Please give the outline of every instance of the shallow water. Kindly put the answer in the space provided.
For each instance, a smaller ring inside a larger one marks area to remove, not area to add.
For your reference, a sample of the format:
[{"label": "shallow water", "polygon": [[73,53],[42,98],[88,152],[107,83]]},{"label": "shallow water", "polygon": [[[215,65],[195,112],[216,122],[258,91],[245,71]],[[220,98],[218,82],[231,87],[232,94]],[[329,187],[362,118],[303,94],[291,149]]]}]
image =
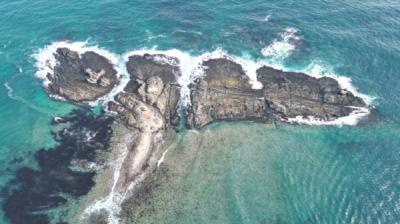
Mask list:
[{"label": "shallow water", "polygon": [[159,177],[155,188],[148,198],[143,202],[129,211],[129,216],[134,216],[131,220],[140,223],[380,223],[395,223],[398,219],[398,196],[396,192],[398,175],[390,172],[399,168],[395,161],[400,157],[398,152],[389,152],[393,145],[380,146],[383,135],[392,137],[395,146],[399,141],[395,140],[398,126],[383,127],[379,125],[370,125],[357,128],[337,128],[312,127],[302,128],[284,125],[279,125],[275,128],[270,125],[247,122],[214,124],[199,132],[190,132],[166,154],[165,162],[161,165]]},{"label": "shallow water", "polygon": [[[276,130],[260,124],[248,123],[215,125],[209,128],[212,136],[201,130],[197,137],[187,134],[177,146],[166,154],[164,166],[181,153],[186,157],[185,148],[192,141],[204,140],[196,152],[197,157],[188,160],[189,172],[171,183],[184,191],[176,200],[162,203],[155,199],[158,208],[149,219],[181,223],[202,222],[251,223],[276,222],[299,223],[304,222],[327,223],[398,223],[400,208],[398,173],[399,132],[400,59],[400,4],[394,0],[372,1],[268,1],[161,1],[157,0],[144,1],[35,1],[17,0],[0,4],[0,108],[1,169],[0,188],[4,187],[13,177],[16,169],[27,164],[34,165],[33,153],[42,147],[49,148],[55,144],[50,134],[52,117],[66,114],[74,107],[64,102],[58,102],[48,97],[40,81],[34,75],[36,71],[33,54],[47,45],[59,40],[86,41],[120,55],[133,50],[156,47],[162,50],[174,48],[197,55],[220,48],[229,53],[256,61],[262,59],[286,69],[306,71],[310,73],[332,73],[349,77],[360,92],[377,98],[373,103],[378,111],[367,124],[353,127],[317,127],[280,125]],[[297,31],[284,36],[288,29]],[[160,198],[167,191],[160,190]]]}]

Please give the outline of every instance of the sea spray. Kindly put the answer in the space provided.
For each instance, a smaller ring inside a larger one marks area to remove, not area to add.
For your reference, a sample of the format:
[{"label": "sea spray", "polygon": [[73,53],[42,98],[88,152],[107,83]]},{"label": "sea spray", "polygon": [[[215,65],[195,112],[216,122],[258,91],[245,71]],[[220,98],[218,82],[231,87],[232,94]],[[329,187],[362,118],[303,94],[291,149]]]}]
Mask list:
[{"label": "sea spray", "polygon": [[288,56],[296,49],[298,42],[300,42],[302,38],[298,36],[298,32],[299,32],[296,28],[290,27],[289,27],[284,30],[284,32],[280,33],[278,38],[274,39],[272,43],[266,47],[261,50],[262,54],[266,57],[273,61],[280,61]]},{"label": "sea spray", "polygon": [[315,125],[319,126],[324,125],[333,125],[341,127],[341,126],[346,125],[352,126],[357,124],[361,119],[369,114],[370,114],[370,110],[368,108],[358,107],[352,107],[350,108],[354,109],[348,116],[340,117],[336,119],[331,121],[327,121],[310,116],[306,117],[301,116],[297,116],[294,118],[289,118],[283,121],[287,121],[290,123],[294,123],[310,125]]},{"label": "sea spray", "polygon": [[181,93],[180,91],[181,99],[181,104],[185,106],[190,105],[190,92],[189,85],[193,83],[198,78],[204,75],[203,71],[202,62],[207,58],[216,57],[220,56],[220,52],[216,51],[208,53],[203,54],[199,56],[193,56],[188,53],[176,49],[166,50],[157,50],[154,48],[149,49],[142,49],[129,52],[125,55],[125,60],[128,61],[130,56],[137,55],[154,54],[165,55],[169,57],[178,59],[178,61],[172,60],[168,60],[160,58],[159,57],[157,61],[161,63],[166,63],[170,64],[174,66],[179,66],[180,72],[181,73],[178,78],[178,82],[181,87]]},{"label": "sea spray", "polygon": [[299,30],[293,27],[289,27],[280,33],[278,38],[274,39],[271,44],[261,50],[262,55],[266,58],[259,59],[259,64],[263,64],[280,70],[291,72],[301,72],[306,74],[315,78],[329,77],[336,80],[341,88],[352,93],[362,99],[366,102],[368,107],[359,107],[355,108],[353,106],[354,111],[347,116],[338,118],[332,121],[326,121],[309,116],[308,117],[298,116],[294,118],[283,119],[282,121],[287,121],[290,123],[296,123],[310,125],[334,125],[338,126],[347,125],[355,125],[364,117],[370,113],[369,107],[373,107],[373,103],[375,98],[359,92],[357,88],[353,86],[351,78],[336,74],[333,69],[318,60],[314,60],[308,65],[301,69],[297,68],[295,69],[285,66],[284,62],[298,47],[298,43],[302,41],[302,39],[299,35]]},{"label": "sea spray", "polygon": [[108,212],[107,220],[109,224],[118,224],[119,222],[118,214],[120,213],[120,204],[124,198],[116,190],[117,183],[120,177],[123,163],[127,156],[129,150],[125,144],[120,144],[115,148],[119,149],[118,155],[118,159],[110,161],[110,167],[113,167],[112,185],[109,194],[104,198],[98,200],[88,207],[85,210],[82,218],[86,218],[87,216],[100,211],[104,209]]},{"label": "sea spray", "polygon": [[363,99],[368,105],[373,106],[373,103],[376,98],[359,92],[357,88],[352,84],[352,79],[348,77],[339,75],[335,73],[331,67],[319,61],[313,61],[313,62],[308,65],[308,66],[301,70],[300,71],[305,73],[311,76],[316,78],[329,77],[335,79],[339,84],[341,88],[351,92],[356,96],[357,96]]},{"label": "sea spray", "polygon": [[269,14],[265,16],[262,20],[264,22],[269,22],[271,18],[271,14],[270,16]]},{"label": "sea spray", "polygon": [[[225,58],[241,65],[245,73],[249,78],[250,83],[254,89],[261,89],[262,85],[257,79],[257,69],[264,66],[278,67],[283,70],[291,70],[280,67],[283,63],[276,63],[278,58],[281,60],[290,55],[296,46],[289,46],[295,40],[300,40],[295,34],[299,31],[290,29],[281,34],[282,41],[275,40],[270,46],[263,49],[263,53],[267,58],[261,58],[256,60],[247,55],[238,56],[229,54],[222,49],[218,49],[210,52],[206,52],[196,56],[190,54],[176,49],[167,50],[147,49],[141,49],[129,52],[123,55],[117,55],[97,47],[87,46],[87,42],[56,42],[42,49],[34,56],[37,60],[36,66],[38,70],[36,74],[39,78],[43,79],[45,87],[49,84],[48,75],[52,75],[54,68],[57,64],[55,53],[58,48],[66,47],[81,54],[88,51],[92,51],[108,58],[113,64],[117,71],[120,78],[120,84],[104,97],[94,102],[88,102],[92,106],[102,102],[106,102],[112,100],[118,93],[122,92],[129,81],[129,75],[127,70],[126,63],[130,56],[137,55],[143,56],[147,54],[155,55],[153,59],[156,63],[167,64],[179,67],[180,73],[177,80],[181,87],[181,94],[180,103],[182,111],[186,107],[191,105],[190,98],[190,85],[194,83],[197,79],[205,75],[204,62],[211,59]],[[120,179],[124,161],[126,160],[130,150],[124,145],[120,150],[122,150],[117,160],[113,162],[113,183],[107,196],[101,199],[96,201],[85,210],[84,214],[86,215],[98,212],[105,209],[108,213],[107,222],[113,224],[119,223],[119,214],[121,210],[121,205],[124,200],[129,197],[136,185],[142,181],[146,176],[146,171],[139,173],[129,185],[121,190],[117,190],[118,180]],[[353,108],[354,110],[349,116],[339,118],[333,121],[325,121],[310,117],[302,117],[290,118],[283,120],[292,123],[298,123],[312,125],[354,125],[363,117],[369,113],[369,108]],[[317,78],[327,76],[337,79],[342,88],[357,94],[356,90],[351,84],[351,79],[342,77],[326,71],[315,65],[311,66],[302,71]],[[157,162],[157,167],[161,164],[168,150],[165,150],[160,158]]]},{"label": "sea spray", "polygon": [[168,60],[165,58],[158,58],[158,62],[162,63],[166,63],[170,64],[174,66],[179,66],[181,75],[178,78],[178,82],[181,86],[181,104],[186,107],[191,104],[190,99],[190,90],[189,86],[194,83],[195,80],[203,76],[204,76],[204,69],[203,62],[211,59],[226,58],[236,62],[236,63],[241,64],[246,74],[249,78],[252,85],[254,89],[258,89],[262,88],[262,84],[257,81],[256,75],[256,71],[258,63],[253,61],[244,59],[233,55],[230,55],[221,49],[217,49],[213,51],[203,53],[197,56],[194,56],[189,53],[181,51],[176,49],[166,50],[158,50],[154,48],[149,49],[143,49],[132,51],[126,54],[125,55],[125,61],[129,60],[129,56],[138,55],[153,54],[165,55],[169,57],[176,58],[178,59],[178,63],[176,60]]},{"label": "sea spray", "polygon": [[[37,70],[35,74],[39,79],[43,80],[43,84],[46,88],[50,83],[48,76],[54,76],[54,69],[58,62],[56,58],[57,49],[62,48],[67,48],[78,53],[80,56],[86,52],[93,52],[106,58],[113,64],[114,68],[117,72],[117,76],[119,79],[119,83],[114,87],[110,93],[100,98],[95,101],[87,102],[89,105],[94,106],[100,103],[105,104],[110,101],[120,92],[124,89],[129,80],[129,76],[126,71],[126,67],[122,57],[107,50],[101,48],[96,45],[90,45],[87,41],[83,42],[79,42],[57,41],[45,47],[40,49],[35,53],[31,56],[36,60],[35,66]],[[59,96],[50,95],[54,98],[61,100],[65,100]]]},{"label": "sea spray", "polygon": [[[180,94],[180,104],[183,109],[191,105],[190,94],[190,86],[197,79],[205,75],[204,70],[203,62],[211,59],[224,58],[231,60],[241,65],[249,79],[253,89],[261,89],[262,85],[257,79],[257,69],[263,66],[268,66],[285,71],[301,72],[317,78],[324,77],[330,77],[336,79],[341,87],[361,98],[370,106],[374,98],[360,93],[356,89],[352,84],[350,78],[335,74],[332,70],[328,69],[315,61],[309,65],[302,69],[293,69],[289,67],[285,67],[283,61],[297,48],[297,44],[303,39],[299,36],[299,30],[292,27],[288,27],[268,46],[262,49],[261,52],[266,58],[254,59],[247,55],[238,56],[229,54],[220,48],[210,52],[205,52],[199,55],[194,55],[177,49],[163,50],[159,50],[155,47],[151,48],[144,48],[128,52],[122,55],[118,55],[96,46],[89,46],[87,42],[68,42],[64,41],[56,42],[42,49],[32,56],[37,60],[36,65],[37,69],[36,76],[42,79],[46,87],[49,83],[47,76],[52,74],[57,62],[54,54],[58,48],[67,47],[81,54],[88,51],[92,51],[105,57],[112,62],[120,78],[120,83],[108,94],[95,101],[87,103],[93,106],[101,103],[105,104],[113,99],[116,95],[122,91],[129,81],[129,75],[127,71],[126,64],[130,56],[150,54],[155,55],[154,60],[158,63],[166,63],[174,66],[178,66],[180,70],[178,81],[181,87]],[[356,113],[358,118],[353,121],[348,117],[337,122],[326,122],[327,125],[338,124],[353,124],[357,122],[362,115],[367,115],[365,107]],[[289,122],[299,121],[299,123],[311,124],[314,122],[301,122],[299,118],[291,118]],[[324,121],[318,121],[319,125]],[[308,118],[307,121],[315,120]],[[59,96],[55,96],[59,100]]]}]

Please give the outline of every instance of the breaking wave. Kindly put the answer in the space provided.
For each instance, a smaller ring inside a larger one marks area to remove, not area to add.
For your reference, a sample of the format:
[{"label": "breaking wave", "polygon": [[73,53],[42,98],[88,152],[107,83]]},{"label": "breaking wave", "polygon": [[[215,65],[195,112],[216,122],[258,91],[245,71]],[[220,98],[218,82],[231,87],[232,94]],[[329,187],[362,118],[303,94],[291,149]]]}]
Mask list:
[{"label": "breaking wave", "polygon": [[265,16],[262,20],[264,22],[269,22],[271,18],[271,14],[270,16],[269,14]]},{"label": "breaking wave", "polygon": [[350,107],[354,109],[348,116],[340,117],[334,120],[330,121],[326,121],[316,118],[312,116],[305,117],[301,116],[297,116],[294,118],[289,118],[286,120],[290,123],[294,123],[310,125],[315,125],[319,126],[324,125],[333,125],[341,127],[341,126],[346,125],[351,125],[349,126],[355,125],[364,117],[368,115],[371,111],[367,108],[359,107]]},{"label": "breaking wave", "polygon": [[[221,49],[216,50],[211,52],[207,52],[197,56],[194,56],[186,52],[181,51],[176,49],[166,50],[158,50],[154,48],[149,49],[142,49],[129,52],[125,55],[125,61],[127,61],[131,55],[136,55],[155,54],[164,55],[168,57],[156,57],[156,60],[161,63],[166,63],[175,66],[179,66],[181,75],[178,78],[178,82],[181,86],[181,102],[183,106],[187,106],[191,104],[190,99],[190,92],[189,85],[193,83],[197,78],[204,76],[204,71],[203,62],[209,60],[209,59],[226,58],[236,62],[236,63],[241,64],[246,73],[249,78],[253,88],[258,89],[262,88],[262,84],[257,81],[256,74],[256,69],[259,67],[256,62],[248,60],[235,56],[229,55]],[[178,61],[174,60],[175,57]]]},{"label": "breaking wave", "polygon": [[272,43],[266,47],[261,50],[261,53],[266,57],[273,61],[278,61],[283,59],[290,55],[296,48],[298,43],[302,40],[301,39],[298,35],[298,31],[299,32],[296,28],[289,27],[284,30],[284,32],[280,33],[278,38],[274,39]]},{"label": "breaking wave", "polygon": [[[94,102],[87,102],[91,105],[112,101],[117,94],[123,91],[129,80],[129,75],[127,71],[126,64],[130,56],[150,54],[157,55],[154,59],[157,63],[168,64],[179,67],[180,71],[177,80],[181,87],[181,105],[185,107],[191,105],[190,96],[190,90],[189,86],[198,78],[204,76],[204,69],[203,62],[210,59],[225,58],[233,61],[241,65],[254,89],[262,89],[262,84],[257,79],[256,70],[263,66],[268,66],[285,71],[302,72],[316,78],[325,77],[330,77],[336,79],[342,89],[346,89],[362,99],[370,106],[374,98],[361,93],[353,86],[350,78],[338,75],[333,70],[319,62],[315,61],[302,69],[293,69],[283,66],[282,61],[289,56],[296,49],[297,43],[302,40],[298,35],[299,31],[295,28],[287,28],[268,46],[262,49],[263,58],[255,59],[246,55],[238,56],[229,54],[222,49],[217,49],[213,51],[196,55],[176,49],[164,50],[159,50],[155,47],[151,48],[144,48],[128,52],[122,55],[114,54],[107,50],[95,46],[91,46],[86,42],[70,42],[62,41],[53,43],[35,53],[33,57],[37,60],[35,65],[37,69],[36,76],[43,80],[44,85],[48,87],[49,81],[48,76],[53,75],[54,67],[58,64],[55,55],[57,48],[65,47],[82,54],[88,51],[92,51],[107,58],[114,66],[121,81],[110,93]],[[287,122],[293,122],[312,125],[355,125],[361,118],[369,113],[369,108],[360,108],[354,110],[352,114],[346,117],[339,118],[334,121],[323,121],[308,117],[289,118]]]},{"label": "breaking wave", "polygon": [[[87,102],[88,104],[93,106],[99,104],[100,102],[105,103],[112,100],[114,96],[123,90],[129,80],[129,76],[126,71],[126,67],[120,55],[114,54],[107,50],[100,48],[95,45],[91,46],[87,41],[83,42],[79,42],[57,41],[45,47],[40,49],[32,55],[36,61],[35,66],[37,70],[35,74],[39,79],[43,80],[43,84],[46,88],[50,83],[48,76],[54,75],[54,69],[58,62],[55,56],[57,48],[67,48],[71,50],[75,51],[80,55],[86,52],[90,51],[100,55],[106,58],[114,65],[114,69],[117,71],[117,75],[120,80],[119,84],[107,95],[93,102]],[[58,99],[61,97],[52,96]]]}]

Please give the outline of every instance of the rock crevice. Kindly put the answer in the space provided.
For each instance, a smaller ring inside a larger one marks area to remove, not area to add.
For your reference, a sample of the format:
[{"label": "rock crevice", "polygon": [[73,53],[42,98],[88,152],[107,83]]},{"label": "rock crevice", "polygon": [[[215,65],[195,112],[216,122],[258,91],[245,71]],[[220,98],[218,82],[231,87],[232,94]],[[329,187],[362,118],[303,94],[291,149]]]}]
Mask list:
[{"label": "rock crevice", "polygon": [[[324,121],[331,121],[351,114],[356,108],[367,107],[364,101],[349,91],[343,89],[335,79],[326,77],[317,79],[302,73],[286,72],[264,66],[257,69],[257,79],[264,86],[260,89],[253,89],[249,79],[241,65],[226,58],[204,60],[200,67],[204,69],[204,76],[198,78],[189,86],[191,103],[185,110],[184,120],[188,128],[201,128],[215,121],[226,120],[254,120],[268,122],[275,118],[285,120],[299,116],[307,117],[311,116]],[[120,122],[135,133],[134,139],[130,139],[132,147],[128,151],[122,162],[120,173],[115,188],[115,198],[111,199],[113,203],[122,204],[121,195],[128,195],[139,176],[155,167],[154,161],[150,158],[158,148],[159,136],[168,130],[178,126],[180,118],[178,112],[181,87],[177,81],[181,75],[180,63],[179,59],[160,54],[131,55],[126,63],[130,79],[123,91],[117,94],[114,100],[108,103],[108,110],[115,112]],[[49,75],[49,92],[63,97],[75,103],[95,100],[108,93],[119,81],[113,65],[105,58],[93,52],[86,52],[82,55],[65,48],[59,48],[56,57],[58,62],[53,75]]]}]

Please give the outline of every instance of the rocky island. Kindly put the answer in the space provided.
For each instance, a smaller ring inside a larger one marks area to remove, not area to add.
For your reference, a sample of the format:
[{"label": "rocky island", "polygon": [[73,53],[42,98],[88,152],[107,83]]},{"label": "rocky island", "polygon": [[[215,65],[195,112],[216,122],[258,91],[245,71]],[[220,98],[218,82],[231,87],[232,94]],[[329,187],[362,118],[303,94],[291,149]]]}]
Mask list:
[{"label": "rocky island", "polygon": [[298,116],[307,117],[311,116],[318,119],[326,121],[331,121],[341,117],[347,116],[359,107],[366,107],[366,103],[361,98],[354,96],[351,92],[340,88],[339,83],[333,78],[325,77],[318,79],[302,73],[284,72],[270,67],[264,66],[257,69],[257,80],[263,84],[263,88],[258,90],[252,89],[248,78],[240,65],[227,59],[213,59],[204,62],[205,72],[205,76],[196,80],[196,83],[191,86],[191,99],[192,105],[187,112],[187,126],[193,128],[200,128],[216,120],[243,120],[247,119],[258,120],[269,120],[275,118],[282,120]]},{"label": "rocky island", "polygon": [[[212,58],[202,61],[199,66],[203,75],[196,77],[190,85],[182,86],[178,81],[182,75],[181,63],[178,58],[162,54],[146,54],[132,55],[127,58],[126,65],[129,81],[120,92],[115,95],[114,99],[107,103],[106,108],[112,115],[114,124],[110,126],[116,134],[119,128],[126,134],[125,138],[115,135],[127,150],[123,153],[116,152],[121,158],[113,169],[114,174],[108,195],[92,207],[88,213],[105,209],[109,214],[102,218],[112,222],[118,215],[118,207],[128,198],[134,194],[136,185],[160,163],[154,157],[161,146],[167,133],[178,131],[181,123],[190,129],[199,129],[215,121],[230,120],[251,120],[263,122],[284,121],[297,117],[310,117],[323,121],[330,121],[350,115],[361,108],[367,108],[366,102],[349,91],[342,88],[336,80],[328,77],[316,78],[300,73],[282,71],[266,66],[259,67],[256,71],[257,80],[263,85],[260,89],[254,89],[246,72],[241,65],[228,57]],[[48,90],[49,94],[59,96],[70,102],[80,105],[91,101],[95,101],[105,96],[121,83],[121,78],[111,61],[96,52],[90,51],[82,53],[66,48],[58,48],[53,55],[57,61],[52,74],[46,74],[49,81]],[[182,106],[182,88],[188,88],[190,101],[187,105]],[[18,210],[18,205],[12,204],[12,211]],[[116,144],[112,139],[111,145]]]},{"label": "rocky island", "polygon": [[[366,103],[362,99],[346,89],[342,89],[335,79],[327,77],[315,78],[303,73],[286,72],[266,66],[259,67],[256,72],[258,81],[262,83],[262,89],[253,89],[248,77],[240,64],[226,58],[204,60],[202,67],[205,75],[197,78],[189,87],[191,104],[185,111],[185,122],[188,128],[200,128],[214,121],[221,120],[270,120],[274,118],[281,120],[298,116],[307,117],[312,117],[325,121],[331,121],[348,115],[358,108],[367,107]],[[130,79],[124,90],[115,97],[115,101],[111,101],[108,105],[109,110],[116,112],[126,125],[142,131],[148,130],[153,132],[162,128],[174,127],[179,123],[178,106],[180,95],[180,86],[177,81],[180,76],[179,59],[163,55],[144,54],[130,56],[126,64]],[[51,83],[48,89],[51,95],[59,95],[74,103],[81,103],[87,101],[94,101],[110,92],[114,86],[118,84],[118,78],[111,62],[105,58],[93,52],[86,52],[81,55],[66,48],[57,49],[56,58],[59,62],[54,70],[54,74],[48,76]]]},{"label": "rocky island", "polygon": [[48,74],[47,77],[49,79],[50,83],[48,87],[50,93],[54,95],[63,97],[69,101],[77,103],[81,103],[87,101],[91,101],[105,95],[111,91],[118,81],[116,76],[117,72],[114,68],[112,63],[105,57],[93,52],[86,52],[81,55],[77,52],[70,50],[67,48],[58,48],[55,57],[59,64],[55,66],[53,74]]}]

